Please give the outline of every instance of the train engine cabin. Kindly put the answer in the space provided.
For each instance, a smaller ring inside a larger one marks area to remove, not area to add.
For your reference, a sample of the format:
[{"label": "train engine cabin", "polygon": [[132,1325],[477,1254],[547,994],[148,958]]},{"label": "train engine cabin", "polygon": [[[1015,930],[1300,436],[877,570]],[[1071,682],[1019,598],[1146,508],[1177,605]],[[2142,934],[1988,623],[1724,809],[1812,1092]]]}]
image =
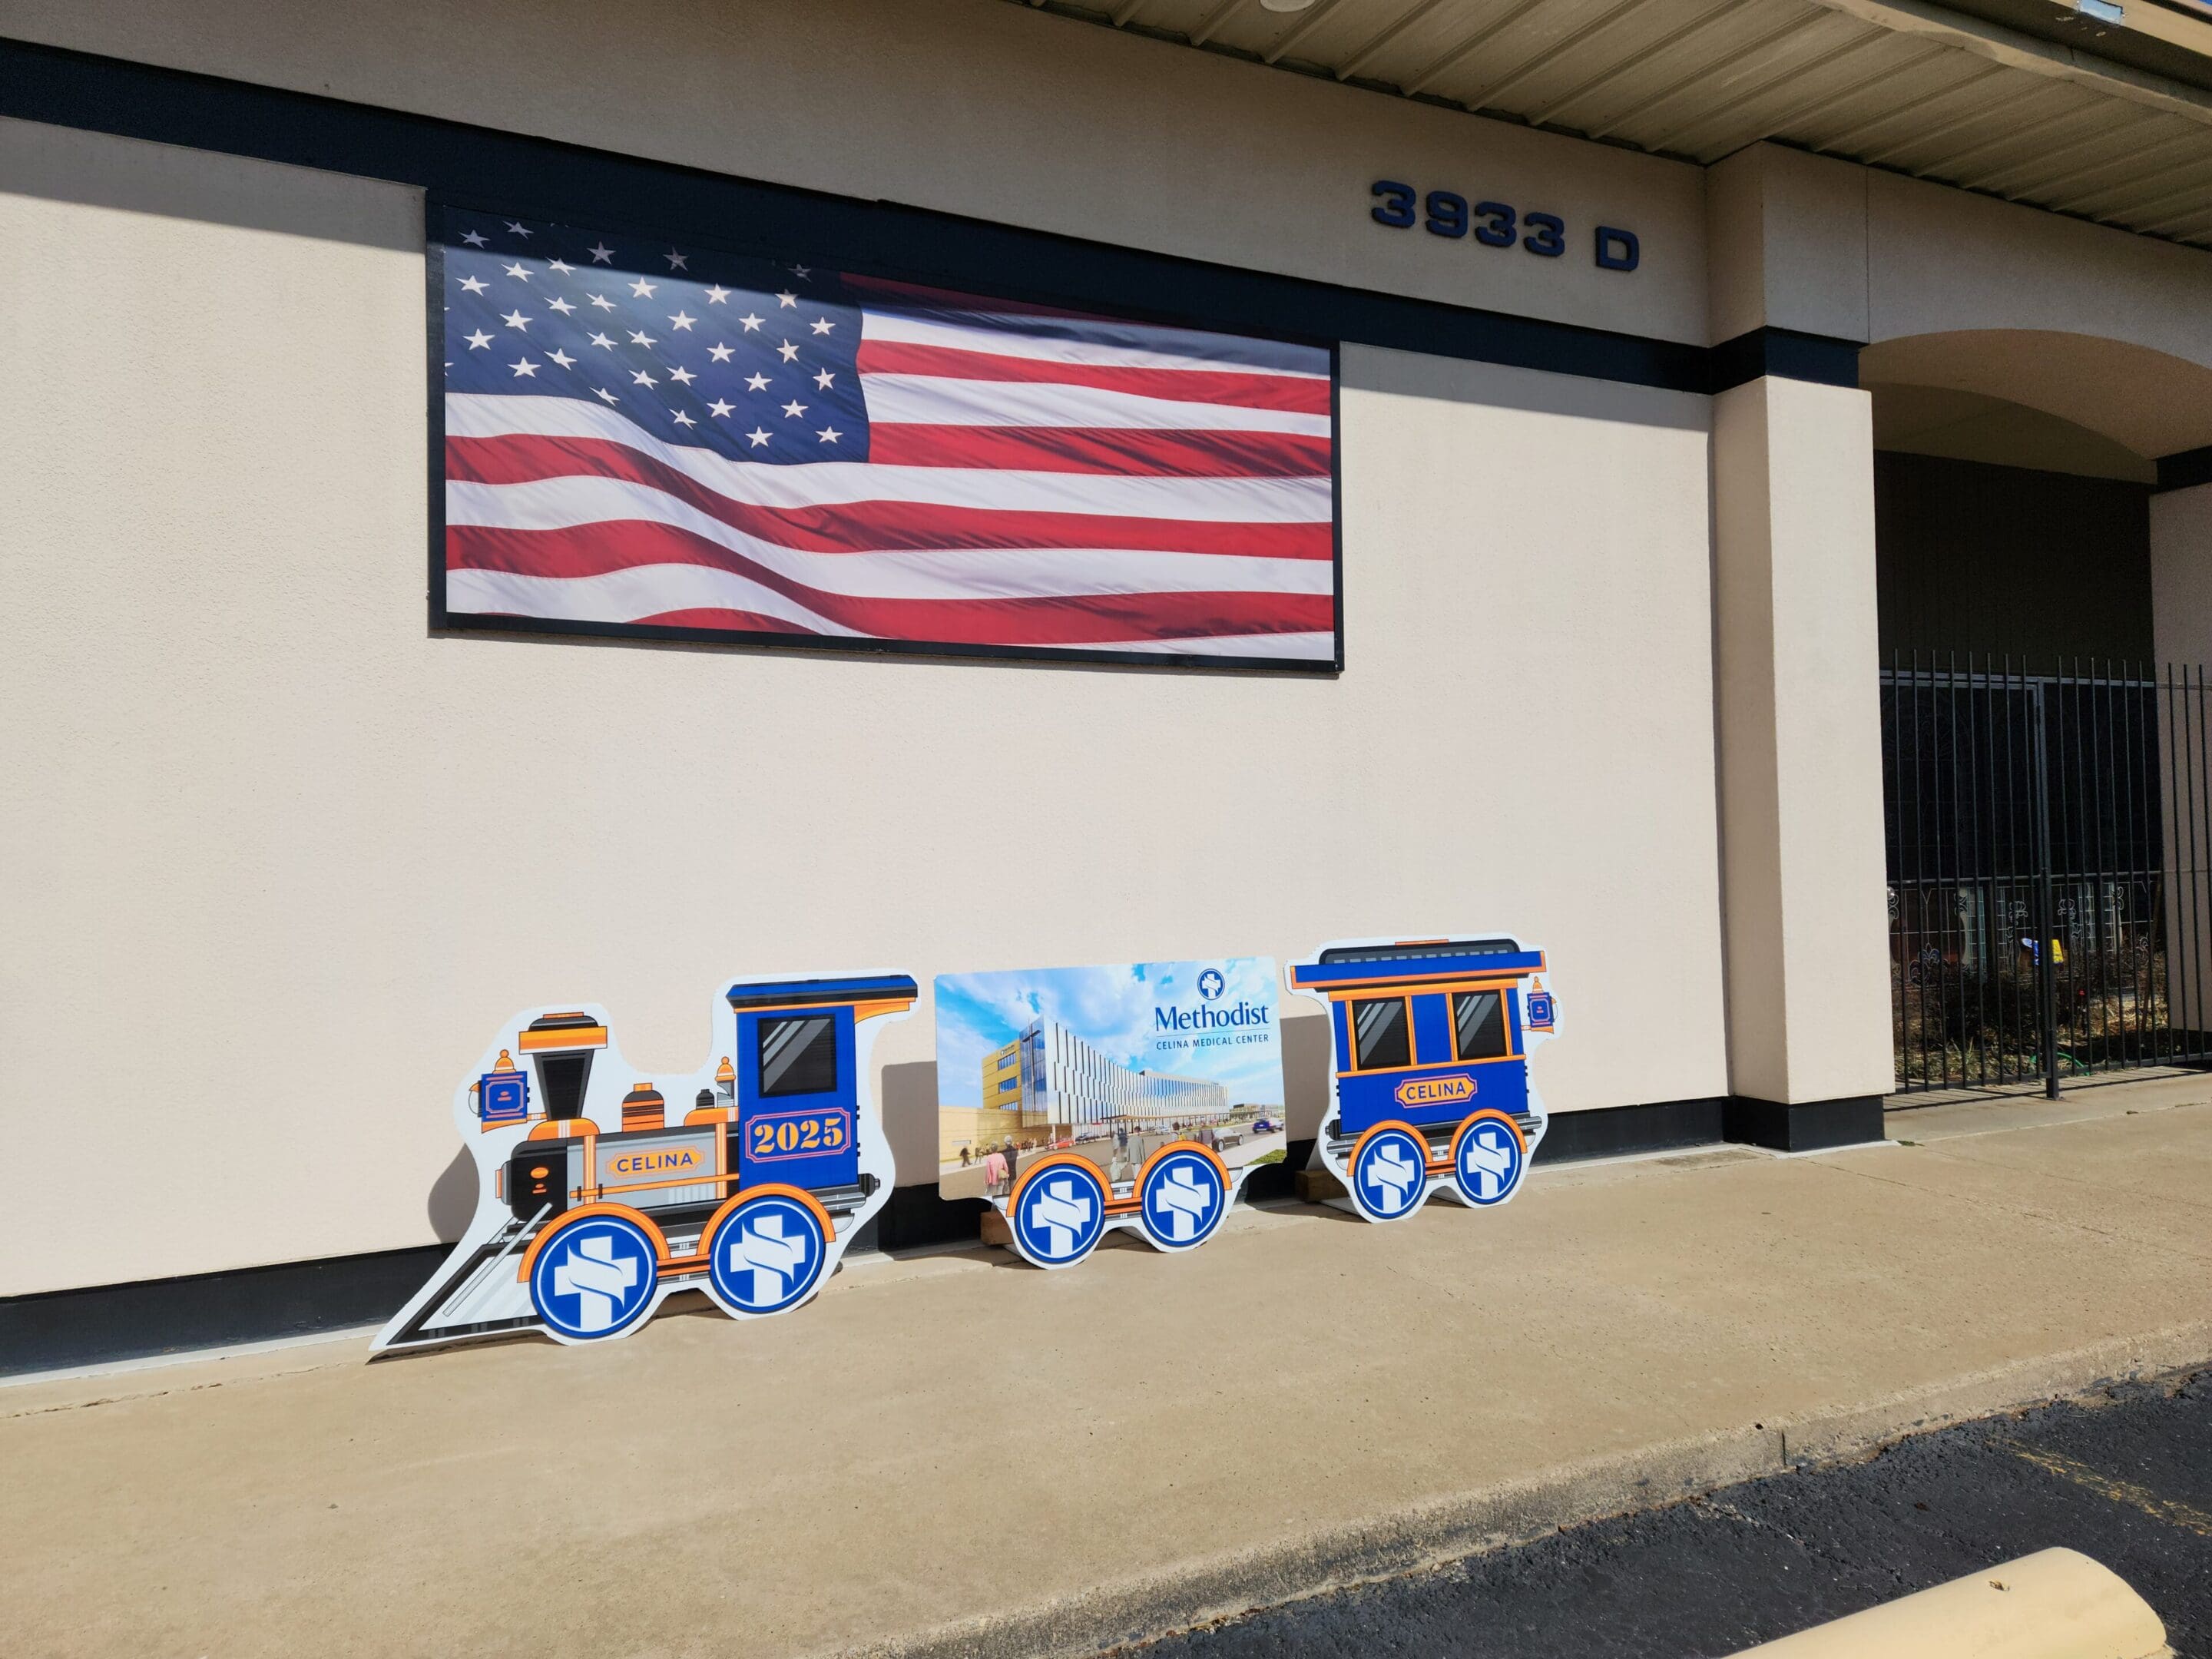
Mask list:
[{"label": "train engine cabin", "polygon": [[1431,1185],[1451,1181],[1469,1203],[1489,1204],[1510,1196],[1544,1128],[1544,1114],[1529,1089],[1527,1057],[1530,1037],[1551,1030],[1553,1004],[1537,977],[1546,971],[1545,954],[1508,939],[1418,941],[1332,947],[1289,971],[1291,988],[1324,997],[1329,1004],[1335,1076],[1334,1101],[1321,1128],[1325,1159],[1346,1181],[1357,1208],[1374,1220],[1408,1214]]}]

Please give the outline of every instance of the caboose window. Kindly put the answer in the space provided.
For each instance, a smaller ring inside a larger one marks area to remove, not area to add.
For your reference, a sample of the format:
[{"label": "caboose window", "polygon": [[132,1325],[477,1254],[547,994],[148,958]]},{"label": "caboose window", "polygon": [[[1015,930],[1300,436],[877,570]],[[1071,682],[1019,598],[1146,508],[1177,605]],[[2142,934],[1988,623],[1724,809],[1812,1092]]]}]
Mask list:
[{"label": "caboose window", "polygon": [[1510,1053],[1502,996],[1495,991],[1458,993],[1452,998],[1456,1054],[1461,1060],[1473,1060],[1501,1058]]},{"label": "caboose window", "polygon": [[835,1020],[828,1015],[761,1019],[758,1029],[758,1092],[763,1097],[824,1093],[839,1087]]},{"label": "caboose window", "polygon": [[1357,1070],[1369,1070],[1405,1067],[1413,1064],[1407,1000],[1397,997],[1352,1002],[1351,1008]]}]

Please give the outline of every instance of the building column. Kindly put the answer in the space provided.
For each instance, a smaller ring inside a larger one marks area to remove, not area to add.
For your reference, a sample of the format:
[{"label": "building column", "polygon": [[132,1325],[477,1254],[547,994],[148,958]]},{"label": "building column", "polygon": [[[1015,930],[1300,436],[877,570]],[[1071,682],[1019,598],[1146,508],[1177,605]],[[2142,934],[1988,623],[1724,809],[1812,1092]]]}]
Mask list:
[{"label": "building column", "polygon": [[1728,1137],[1792,1151],[1878,1139],[1893,1076],[1869,397],[1859,389],[1764,375],[1718,393],[1714,401],[1715,593],[1721,823],[1731,1091]]},{"label": "building column", "polygon": [[2160,682],[2157,760],[2163,798],[2162,845],[2167,1005],[2170,1021],[2185,1044],[2212,1030],[2212,482],[2154,494],[2149,507],[2154,671]]}]

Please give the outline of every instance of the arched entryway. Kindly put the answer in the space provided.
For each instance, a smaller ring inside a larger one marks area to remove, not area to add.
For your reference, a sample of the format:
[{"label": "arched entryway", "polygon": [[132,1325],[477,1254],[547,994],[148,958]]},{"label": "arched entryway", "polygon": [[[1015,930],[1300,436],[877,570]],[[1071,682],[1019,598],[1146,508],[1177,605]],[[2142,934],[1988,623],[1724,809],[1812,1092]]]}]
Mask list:
[{"label": "arched entryway", "polygon": [[1866,347],[1859,379],[1872,396],[1895,1056],[1901,1090],[2003,1085],[2142,1066],[2212,1063],[2212,486],[2189,487],[2194,453],[2212,446],[2212,368],[2128,343],[2069,333],[1991,330],[1915,336]]}]

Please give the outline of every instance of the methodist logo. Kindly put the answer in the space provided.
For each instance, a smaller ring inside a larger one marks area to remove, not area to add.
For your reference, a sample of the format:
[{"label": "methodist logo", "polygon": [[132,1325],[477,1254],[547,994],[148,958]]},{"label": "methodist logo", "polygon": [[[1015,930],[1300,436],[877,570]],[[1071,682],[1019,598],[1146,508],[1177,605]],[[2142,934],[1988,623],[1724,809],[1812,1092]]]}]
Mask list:
[{"label": "methodist logo", "polygon": [[1192,1249],[1209,1237],[1226,1212],[1228,1195],[1219,1170],[1212,1158],[1197,1150],[1176,1150],[1159,1156],[1145,1175],[1140,1194],[1142,1223],[1150,1239],[1161,1249]]},{"label": "methodist logo", "polygon": [[596,1216],[564,1228],[544,1246],[532,1264],[529,1284],[533,1306],[544,1323],[558,1335],[574,1340],[618,1335],[647,1310],[659,1278],[654,1248],[641,1227],[617,1216]]},{"label": "methodist logo", "polygon": [[1104,1231],[1106,1194],[1101,1177],[1088,1163],[1072,1163],[1048,1168],[1025,1181],[1016,1199],[1010,1218],[1012,1231],[1024,1255],[1041,1267],[1062,1267],[1080,1260],[1097,1243]]},{"label": "methodist logo", "polygon": [[[1155,1006],[1155,1031],[1183,1031],[1264,1027],[1272,1024],[1272,1008],[1240,999],[1233,1006],[1213,1002],[1187,1008],[1163,1006]],[[1199,985],[1202,995],[1207,994],[1203,975]],[[1223,992],[1218,985],[1212,995],[1218,998]]]},{"label": "methodist logo", "polygon": [[1363,1138],[1352,1160],[1351,1191],[1362,1212],[1373,1220],[1393,1220],[1411,1213],[1427,1193],[1427,1146],[1407,1129],[1387,1127],[1371,1132]]},{"label": "methodist logo", "polygon": [[1197,987],[1201,998],[1209,1002],[1218,1000],[1225,990],[1225,978],[1218,969],[1210,968],[1202,971],[1198,977]]},{"label": "methodist logo", "polygon": [[1401,1082],[1394,1091],[1395,1099],[1401,1105],[1411,1107],[1456,1103],[1472,1098],[1477,1091],[1476,1082],[1470,1075],[1457,1074],[1449,1076],[1411,1078]]},{"label": "methodist logo", "polygon": [[721,1220],[708,1249],[709,1275],[716,1300],[738,1316],[774,1314],[794,1306],[811,1291],[822,1274],[828,1243],[819,1218],[809,1205],[780,1193],[764,1193],[740,1203]]},{"label": "methodist logo", "polygon": [[1488,1206],[1502,1202],[1511,1196],[1522,1179],[1526,1160],[1522,1141],[1510,1123],[1498,1117],[1478,1114],[1462,1127],[1454,1152],[1454,1177],[1461,1195],[1472,1205]]}]

